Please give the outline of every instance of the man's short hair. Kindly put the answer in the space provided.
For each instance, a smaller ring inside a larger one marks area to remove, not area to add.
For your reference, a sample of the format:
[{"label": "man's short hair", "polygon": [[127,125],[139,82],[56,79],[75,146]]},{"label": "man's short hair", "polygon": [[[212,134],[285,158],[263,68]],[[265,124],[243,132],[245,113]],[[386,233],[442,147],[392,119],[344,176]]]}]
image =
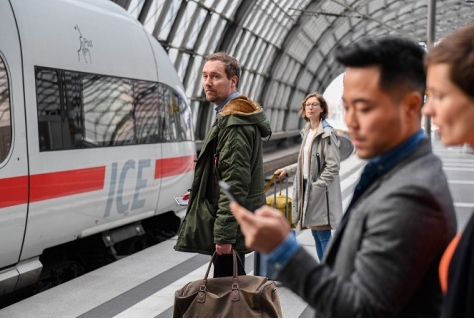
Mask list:
[{"label": "man's short hair", "polygon": [[436,45],[429,51],[425,58],[425,65],[428,66],[432,64],[448,64],[450,68],[449,75],[452,82],[461,89],[464,93],[474,99],[474,24],[470,24],[447,35]]},{"label": "man's short hair", "polygon": [[417,91],[424,97],[426,82],[426,77],[423,63],[423,59],[425,52],[420,45],[406,38],[387,36],[388,37],[370,38],[365,38],[344,47],[338,47],[335,54],[336,60],[346,67],[364,67],[377,66],[380,70],[380,81],[379,86],[381,90],[389,94],[396,99],[400,98],[406,93],[410,91]]},{"label": "man's short hair", "polygon": [[233,77],[233,76],[237,76],[237,82],[236,87],[238,88],[241,72],[241,67],[237,59],[232,56],[231,56],[225,52],[219,52],[211,54],[205,56],[205,61],[212,61],[217,60],[223,62],[225,66],[225,71],[228,78],[229,79]]}]

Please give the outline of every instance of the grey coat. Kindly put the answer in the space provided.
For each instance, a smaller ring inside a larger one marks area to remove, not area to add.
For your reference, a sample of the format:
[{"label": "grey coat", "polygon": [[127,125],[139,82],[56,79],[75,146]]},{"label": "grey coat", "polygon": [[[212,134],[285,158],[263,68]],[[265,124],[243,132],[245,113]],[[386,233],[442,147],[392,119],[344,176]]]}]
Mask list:
[{"label": "grey coat", "polygon": [[343,219],[329,245],[323,264],[319,264],[304,248],[300,247],[281,271],[276,275],[277,279],[301,296],[315,309],[318,316],[329,317],[439,317],[443,299],[438,278],[438,267],[441,255],[456,232],[456,219],[451,196],[441,162],[432,152],[428,140],[423,140],[416,151],[388,172],[376,180],[362,195],[354,205],[348,217]]},{"label": "grey coat", "polygon": [[297,163],[286,167],[288,176],[295,176],[293,188],[293,223],[295,224],[301,220],[301,226],[316,229],[335,229],[342,215],[343,209],[339,172],[340,168],[339,142],[337,134],[333,128],[329,126],[323,127],[323,122],[321,121],[313,140],[309,159],[310,163],[308,181],[306,192],[303,197],[303,165],[304,147],[310,128],[310,122],[306,123],[301,132],[303,139],[300,150]]}]

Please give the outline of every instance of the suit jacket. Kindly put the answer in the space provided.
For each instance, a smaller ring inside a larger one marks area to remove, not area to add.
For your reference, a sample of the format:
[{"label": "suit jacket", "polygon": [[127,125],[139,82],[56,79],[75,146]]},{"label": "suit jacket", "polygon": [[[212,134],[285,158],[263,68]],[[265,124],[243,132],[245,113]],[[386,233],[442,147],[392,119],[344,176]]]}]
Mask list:
[{"label": "suit jacket", "polygon": [[391,317],[395,316],[424,317],[438,317],[441,309],[442,297],[437,271],[441,255],[456,232],[456,218],[451,196],[441,162],[431,151],[431,146],[427,140],[423,140],[414,152],[372,183],[352,207],[350,215],[341,222],[330,244],[323,263],[319,264],[302,246],[275,277],[302,297],[315,309],[318,316],[329,317]]}]

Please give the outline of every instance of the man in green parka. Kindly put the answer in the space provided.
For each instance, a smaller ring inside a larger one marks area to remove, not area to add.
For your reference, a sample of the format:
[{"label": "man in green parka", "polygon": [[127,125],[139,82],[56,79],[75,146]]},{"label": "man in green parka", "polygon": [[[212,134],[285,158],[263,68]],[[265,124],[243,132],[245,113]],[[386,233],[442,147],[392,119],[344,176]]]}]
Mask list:
[{"label": "man in green parka", "polygon": [[[202,79],[207,101],[215,103],[216,119],[205,140],[197,161],[194,178],[190,192],[186,216],[180,229],[175,251],[194,252],[212,255],[216,250],[217,256],[214,262],[214,277],[232,276],[232,248],[238,252],[243,263],[245,262],[244,254],[250,252],[245,246],[245,239],[234,217],[229,209],[229,199],[221,191],[217,181],[222,180],[229,184],[237,199],[252,211],[265,204],[262,146],[262,138],[269,138],[271,134],[270,126],[262,107],[237,91],[241,72],[241,67],[235,58],[223,52],[207,55],[202,74]],[[239,266],[239,275],[244,274]]]}]

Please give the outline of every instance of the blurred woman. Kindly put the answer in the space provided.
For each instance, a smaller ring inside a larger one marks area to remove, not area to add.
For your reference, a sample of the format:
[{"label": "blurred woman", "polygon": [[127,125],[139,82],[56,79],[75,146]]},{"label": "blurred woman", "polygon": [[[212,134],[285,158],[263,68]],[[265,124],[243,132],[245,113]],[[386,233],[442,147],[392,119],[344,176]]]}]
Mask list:
[{"label": "blurred woman", "polygon": [[301,228],[310,228],[315,241],[317,256],[321,262],[331,235],[331,229],[335,229],[342,215],[342,199],[339,174],[340,167],[339,140],[336,132],[325,120],[328,115],[328,105],[323,96],[317,93],[313,93],[306,96],[302,102],[299,115],[307,121],[301,133],[303,139],[300,150],[297,163],[275,171],[281,180],[286,176],[295,176],[293,188],[293,223],[301,222]]},{"label": "blurred woman", "polygon": [[[425,65],[427,69],[427,100],[422,112],[426,115],[432,117],[433,123],[439,127],[438,131],[443,144],[450,146],[468,144],[474,146],[474,24],[470,24],[448,35],[428,53],[425,59]],[[474,317],[474,217],[471,217],[462,235],[455,237],[442,258],[440,268],[441,285],[446,294],[443,308],[442,317]]]}]

